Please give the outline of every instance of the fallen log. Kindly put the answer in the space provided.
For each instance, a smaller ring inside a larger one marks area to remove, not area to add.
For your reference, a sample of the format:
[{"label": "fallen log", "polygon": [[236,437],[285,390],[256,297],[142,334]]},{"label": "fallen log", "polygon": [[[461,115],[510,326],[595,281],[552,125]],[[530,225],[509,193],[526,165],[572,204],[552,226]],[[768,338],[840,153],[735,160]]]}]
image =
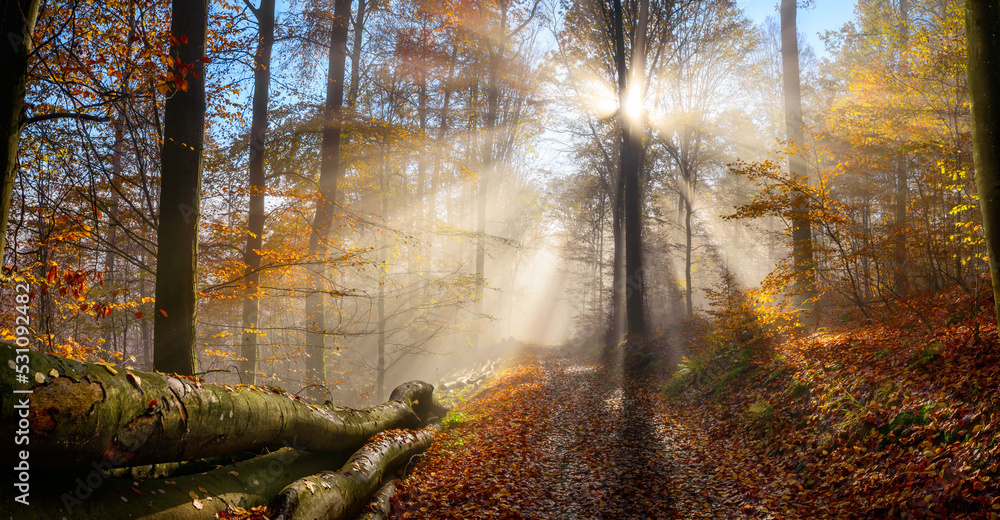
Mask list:
[{"label": "fallen log", "polygon": [[138,466],[129,466],[113,469],[108,472],[111,476],[135,480],[158,479],[167,478],[211,471],[219,467],[232,464],[255,457],[262,454],[249,453],[240,455],[230,455],[178,462],[162,463]]},{"label": "fallen log", "polygon": [[89,471],[68,476],[52,474],[38,479],[46,485],[33,489],[29,506],[15,504],[8,493],[0,510],[14,512],[19,520],[49,520],[63,518],[67,520],[126,519],[157,520],[210,520],[230,507],[249,509],[256,506],[265,506],[286,486],[300,478],[343,465],[351,453],[317,454],[286,448],[268,454],[206,472],[165,479],[143,480],[115,477],[104,471],[106,467],[96,467]]},{"label": "fallen log", "polygon": [[270,519],[275,520],[313,520],[317,519],[334,520],[346,519],[358,513],[360,509],[379,488],[383,477],[402,467],[415,455],[424,451],[431,445],[434,433],[431,428],[415,431],[392,430],[380,433],[362,448],[339,470],[325,472],[298,480],[281,491],[270,507]]},{"label": "fallen log", "polygon": [[[294,445],[305,451],[330,453],[357,449],[378,431],[395,428],[412,428],[444,412],[434,399],[432,385],[415,381],[397,387],[388,402],[362,410],[337,407],[328,402],[321,405],[310,404],[278,387],[207,385],[194,378],[139,371],[104,364],[84,363],[34,352],[17,352],[11,345],[0,345],[0,358],[7,358],[12,366],[29,366],[27,375],[13,370],[0,370],[0,438],[26,437],[30,441],[31,469],[89,469],[93,463],[109,463],[113,468],[209,458]],[[5,450],[5,462],[12,463],[15,450]],[[18,376],[27,376],[27,382],[18,380]],[[12,391],[31,391],[28,395]]]},{"label": "fallen log", "polygon": [[464,388],[468,386],[478,386],[492,376],[498,364],[499,360],[492,362],[488,360],[478,364],[470,371],[462,375],[456,376],[456,378],[450,381],[439,380],[436,388],[439,392],[444,393],[450,392]]},{"label": "fallen log", "polygon": [[354,520],[387,520],[391,512],[391,501],[396,491],[396,486],[397,480],[393,479],[385,483],[376,493],[371,499],[361,514],[360,513]]}]

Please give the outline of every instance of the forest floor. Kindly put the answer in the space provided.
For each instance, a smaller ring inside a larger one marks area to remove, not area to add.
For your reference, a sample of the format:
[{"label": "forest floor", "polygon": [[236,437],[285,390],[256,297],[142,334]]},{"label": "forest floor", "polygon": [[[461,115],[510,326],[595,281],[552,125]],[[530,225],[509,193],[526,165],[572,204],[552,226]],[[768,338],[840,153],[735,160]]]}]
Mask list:
[{"label": "forest floor", "polygon": [[760,518],[754,505],[737,484],[718,480],[699,445],[708,439],[703,433],[691,431],[671,417],[657,385],[648,380],[624,384],[621,375],[609,373],[567,348],[539,348],[514,360],[491,384],[473,394],[446,419],[446,428],[401,485],[394,504],[394,519],[561,519]]},{"label": "forest floor", "polygon": [[584,519],[706,518],[855,519],[897,518],[1000,519],[1000,349],[991,301],[976,301],[966,296],[940,295],[923,301],[918,313],[895,307],[879,316],[806,331],[757,349],[730,344],[685,359],[676,373],[625,383],[616,371],[603,371],[595,361],[569,348],[536,348],[514,359],[486,386],[469,392],[446,419],[444,431],[403,482],[393,504],[395,519]]}]

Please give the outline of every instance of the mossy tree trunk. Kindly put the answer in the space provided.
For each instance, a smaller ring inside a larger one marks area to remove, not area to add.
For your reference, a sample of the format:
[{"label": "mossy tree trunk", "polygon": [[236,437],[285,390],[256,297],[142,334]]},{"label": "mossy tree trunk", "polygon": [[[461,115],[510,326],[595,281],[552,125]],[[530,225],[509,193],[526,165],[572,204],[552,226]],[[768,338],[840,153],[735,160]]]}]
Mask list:
[{"label": "mossy tree trunk", "polygon": [[[431,416],[443,416],[443,410],[435,403],[432,385],[415,381],[398,386],[388,402],[361,410],[309,404],[276,387],[232,386],[202,384],[192,379],[78,362],[33,352],[28,354],[30,387],[15,381],[15,370],[0,371],[0,388],[30,389],[33,394],[0,393],[0,434],[12,440],[19,426],[18,403],[29,403],[29,415],[24,426],[31,445],[31,468],[61,470],[88,469],[94,463],[108,463],[117,467],[200,459],[292,445],[308,451],[326,453],[357,449],[373,435],[385,429],[415,427]],[[14,347],[0,344],[0,355],[15,360]]]},{"label": "mossy tree trunk", "polygon": [[272,504],[272,520],[344,519],[356,514],[381,487],[383,478],[404,465],[415,455],[424,451],[430,446],[433,439],[433,431],[425,429],[413,432],[399,431],[386,431],[374,438],[360,450],[339,470],[320,473],[297,481],[284,489]]},{"label": "mossy tree trunk", "polygon": [[161,520],[212,519],[230,506],[248,509],[269,504],[286,486],[299,479],[342,465],[350,456],[350,451],[318,455],[290,448],[284,448],[258,457],[207,471],[160,479],[142,479],[109,476],[111,463],[93,465],[89,471],[45,475],[45,486],[33,490],[31,507],[17,507],[18,519],[23,520],[136,518],[146,520]]}]

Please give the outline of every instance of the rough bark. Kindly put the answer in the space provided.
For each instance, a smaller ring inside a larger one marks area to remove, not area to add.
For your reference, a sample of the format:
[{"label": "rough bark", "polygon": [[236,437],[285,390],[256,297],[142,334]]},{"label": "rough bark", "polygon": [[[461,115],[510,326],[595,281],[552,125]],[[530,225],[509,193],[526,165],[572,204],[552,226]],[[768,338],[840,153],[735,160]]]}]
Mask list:
[{"label": "rough bark", "polygon": [[[433,386],[422,382],[411,382],[398,386],[387,402],[360,411],[331,405],[310,405],[276,387],[209,385],[178,377],[74,361],[33,352],[27,352],[28,384],[17,382],[15,370],[3,370],[0,379],[0,407],[0,434],[13,439],[18,428],[28,430],[33,468],[67,469],[88,468],[93,462],[108,462],[117,467],[199,459],[291,445],[313,452],[333,452],[357,448],[377,432],[391,428],[415,427],[428,418],[443,416],[443,411],[433,398]],[[0,344],[0,355],[23,364],[13,346]],[[29,401],[29,417],[19,425],[17,404]],[[9,389],[32,390],[32,394],[13,394]]]},{"label": "rough bark", "polygon": [[[171,33],[174,38],[170,54],[175,60],[171,71],[179,81],[186,81],[186,88],[172,86],[164,107],[164,140],[161,155],[160,211],[157,235],[157,272],[155,290],[154,337],[154,365],[157,370],[189,375],[197,372],[196,333],[198,232],[199,231],[203,148],[206,104],[205,91],[205,48],[209,4],[207,0],[175,0],[172,9]],[[186,74],[181,72],[181,66],[188,67]]]},{"label": "rough bark", "polygon": [[0,194],[0,259],[4,250],[11,199],[17,173],[17,155],[28,72],[28,58],[33,49],[32,37],[39,10],[40,0],[3,0],[3,11],[0,27],[6,41],[0,44],[0,113],[0,141],[4,142],[6,149],[0,156],[0,170],[3,176]]},{"label": "rough bark", "polygon": [[395,496],[397,480],[390,480],[381,487],[372,498],[361,514],[354,520],[388,520],[392,510],[391,500]]},{"label": "rough bark", "polygon": [[257,347],[258,333],[254,330],[259,328],[259,285],[261,261],[260,251],[263,247],[263,238],[265,214],[265,179],[264,152],[268,122],[268,111],[271,53],[274,40],[274,22],[275,0],[261,0],[260,6],[253,11],[258,21],[258,46],[254,64],[254,93],[252,103],[252,116],[249,151],[249,184],[248,235],[244,253],[246,289],[243,304],[243,336],[241,346],[241,381],[250,385],[256,382]]},{"label": "rough bark", "polygon": [[[781,26],[784,106],[787,138],[793,152],[789,158],[789,169],[790,177],[793,182],[806,182],[807,178],[806,164],[800,154],[804,140],[803,123],[801,107],[801,94],[796,19],[797,11],[796,0],[781,0]],[[804,311],[812,307],[810,303],[816,294],[816,284],[814,267],[811,228],[803,193],[797,193],[791,215],[794,271],[796,276],[795,305]]]},{"label": "rough bark", "polygon": [[967,45],[967,68],[971,108],[975,173],[992,279],[996,314],[1000,321],[1000,38],[1000,0],[967,0],[965,5]]},{"label": "rough bark", "polygon": [[375,437],[360,450],[339,470],[317,474],[297,481],[284,489],[272,504],[272,520],[326,519],[331,520],[344,519],[356,514],[381,485],[383,477],[402,467],[415,455],[429,448],[433,439],[433,430],[426,429],[412,432],[404,431],[387,431]]},{"label": "rough bark", "polygon": [[191,519],[208,520],[231,506],[247,509],[268,504],[289,484],[304,477],[342,465],[350,455],[350,451],[319,455],[285,447],[271,453],[208,471],[170,478],[145,480],[114,477],[109,474],[110,463],[91,467],[87,472],[45,475],[46,486],[33,489],[30,507],[17,507],[19,520],[126,518],[149,520],[180,520]]},{"label": "rough bark", "polygon": [[[309,254],[313,261],[309,278],[311,290],[306,296],[305,306],[307,327],[306,351],[309,357],[306,363],[307,378],[312,385],[325,385],[325,339],[326,333],[323,288],[327,285],[324,256],[326,251],[334,214],[338,182],[343,175],[344,168],[341,159],[341,138],[347,41],[351,10],[351,0],[336,0],[331,33],[323,134],[321,149],[321,162],[315,213],[309,240]],[[312,390],[312,395],[317,398],[325,397],[325,391]]]}]

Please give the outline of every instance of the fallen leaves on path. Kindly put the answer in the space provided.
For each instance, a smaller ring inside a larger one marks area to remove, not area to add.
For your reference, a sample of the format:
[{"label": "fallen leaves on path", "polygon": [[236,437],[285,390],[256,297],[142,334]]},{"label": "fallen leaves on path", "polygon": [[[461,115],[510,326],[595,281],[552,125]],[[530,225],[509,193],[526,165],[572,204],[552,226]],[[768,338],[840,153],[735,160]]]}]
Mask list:
[{"label": "fallen leaves on path", "polygon": [[700,435],[664,422],[656,386],[645,381],[623,386],[621,379],[576,359],[567,351],[539,349],[535,355],[526,356],[454,413],[453,426],[440,434],[435,443],[401,485],[394,500],[393,519],[572,519],[749,518],[756,509],[740,501],[739,486],[724,486],[688,447]]}]

